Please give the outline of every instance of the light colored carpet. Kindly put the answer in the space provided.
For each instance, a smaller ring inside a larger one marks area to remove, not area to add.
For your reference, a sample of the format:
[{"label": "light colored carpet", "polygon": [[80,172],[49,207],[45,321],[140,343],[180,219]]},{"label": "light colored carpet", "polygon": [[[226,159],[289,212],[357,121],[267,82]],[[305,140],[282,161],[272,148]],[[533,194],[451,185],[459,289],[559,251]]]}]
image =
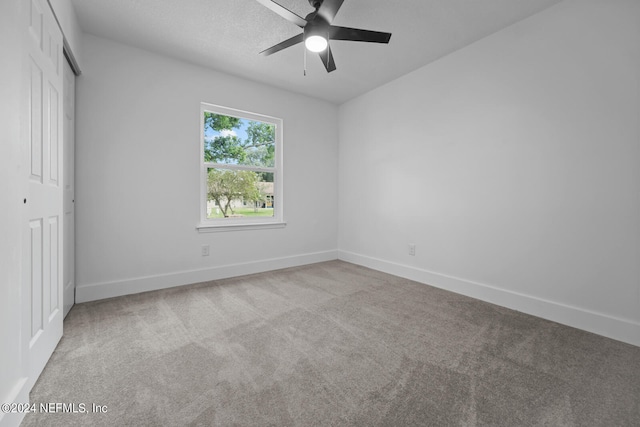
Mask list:
[{"label": "light colored carpet", "polygon": [[57,402],[107,405],[107,414],[28,414],[23,426],[210,426],[440,426],[459,425],[640,426],[640,348],[344,262],[331,262],[76,305],[65,322],[65,335],[31,393],[32,403]]}]

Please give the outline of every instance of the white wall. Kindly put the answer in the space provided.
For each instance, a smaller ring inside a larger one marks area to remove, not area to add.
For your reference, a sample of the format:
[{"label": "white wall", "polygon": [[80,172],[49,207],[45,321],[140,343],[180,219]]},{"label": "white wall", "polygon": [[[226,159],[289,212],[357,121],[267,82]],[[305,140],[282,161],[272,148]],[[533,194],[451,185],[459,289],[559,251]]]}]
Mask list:
[{"label": "white wall", "polygon": [[[22,16],[20,12],[23,1],[17,0],[2,0],[0,4],[0,55],[2,62],[0,69],[0,246],[0,403],[19,401],[24,402],[28,400],[28,391],[24,387],[26,379],[26,366],[23,362],[23,347],[21,327],[23,317],[21,287],[21,276],[22,236],[24,207],[23,200],[26,194],[26,175],[23,168],[23,157],[21,139],[23,121],[21,119],[25,104],[21,96],[23,56],[22,51]],[[17,414],[5,414],[0,411],[0,426],[17,424],[22,417]]]},{"label": "white wall", "polygon": [[[342,258],[640,345],[640,43],[640,1],[568,0],[343,105],[340,109],[339,194],[339,246]],[[416,256],[408,256],[408,242],[417,244]]]},{"label": "white wall", "polygon": [[[337,106],[202,68],[86,34],[82,50],[83,74],[77,79],[76,230],[77,301],[82,301],[188,283],[337,258]],[[285,228],[239,232],[197,233],[196,226],[199,220],[199,112],[201,101],[282,118],[284,122]],[[211,256],[201,257],[202,244],[211,244]]]}]

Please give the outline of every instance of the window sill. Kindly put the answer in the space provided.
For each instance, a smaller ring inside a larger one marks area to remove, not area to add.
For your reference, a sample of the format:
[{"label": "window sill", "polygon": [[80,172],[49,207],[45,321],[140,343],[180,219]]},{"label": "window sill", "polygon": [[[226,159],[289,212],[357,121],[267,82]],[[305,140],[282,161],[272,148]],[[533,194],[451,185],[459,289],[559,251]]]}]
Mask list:
[{"label": "window sill", "polygon": [[204,224],[200,224],[195,228],[201,233],[219,232],[236,231],[241,231],[265,229],[270,229],[283,228],[286,226],[286,222],[279,222],[251,223],[244,224],[236,222],[229,224],[212,224],[208,223]]}]

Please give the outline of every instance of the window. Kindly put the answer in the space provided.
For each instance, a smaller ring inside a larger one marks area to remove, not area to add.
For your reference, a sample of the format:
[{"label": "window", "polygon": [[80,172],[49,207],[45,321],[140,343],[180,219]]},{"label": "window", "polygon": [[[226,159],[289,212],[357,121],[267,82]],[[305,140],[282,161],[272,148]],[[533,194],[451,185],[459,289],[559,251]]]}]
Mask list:
[{"label": "window", "polygon": [[198,229],[202,231],[212,231],[254,228],[284,227],[283,214],[282,175],[282,120],[275,118],[213,105],[202,103],[200,120],[201,136],[201,220]]}]

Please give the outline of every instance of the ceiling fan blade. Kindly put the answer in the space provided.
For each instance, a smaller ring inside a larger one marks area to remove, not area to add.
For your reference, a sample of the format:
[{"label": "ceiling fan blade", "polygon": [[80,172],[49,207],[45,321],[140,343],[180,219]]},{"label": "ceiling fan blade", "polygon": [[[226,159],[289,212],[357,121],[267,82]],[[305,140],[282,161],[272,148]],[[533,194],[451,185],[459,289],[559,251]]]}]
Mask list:
[{"label": "ceiling fan blade", "polygon": [[322,4],[318,10],[318,14],[324,18],[327,22],[331,23],[335,17],[343,3],[344,0],[324,0]]},{"label": "ceiling fan blade", "polygon": [[332,71],[336,70],[336,67],[334,59],[329,45],[327,45],[327,48],[323,51],[319,53],[319,55],[328,73],[332,72]]},{"label": "ceiling fan blade", "polygon": [[385,43],[389,43],[392,34],[390,33],[345,27],[335,26],[330,26],[329,31],[329,38],[333,40],[343,40],[365,42]]},{"label": "ceiling fan blade", "polygon": [[260,52],[261,55],[267,56],[294,45],[302,42],[304,37],[302,33],[291,38],[277,44],[267,49]]},{"label": "ceiling fan blade", "polygon": [[268,0],[255,0],[271,10],[285,19],[293,23],[302,28],[307,24],[306,20],[295,13],[284,7],[274,1]]}]

